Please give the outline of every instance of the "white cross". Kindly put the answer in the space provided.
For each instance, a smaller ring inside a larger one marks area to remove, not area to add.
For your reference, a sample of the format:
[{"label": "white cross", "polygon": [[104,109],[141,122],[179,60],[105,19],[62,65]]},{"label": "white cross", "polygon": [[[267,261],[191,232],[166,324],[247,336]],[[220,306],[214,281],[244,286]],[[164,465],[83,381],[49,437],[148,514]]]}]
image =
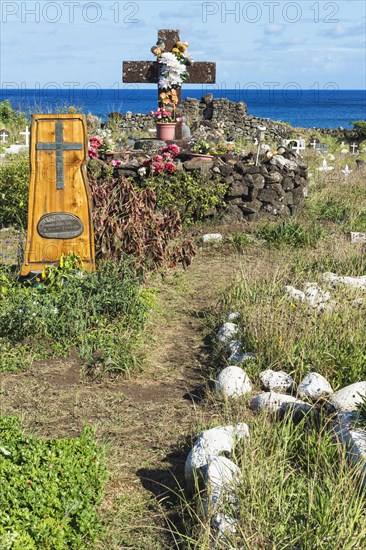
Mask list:
[{"label": "white cross", "polygon": [[0,135],[2,142],[2,143],[6,143],[6,141],[8,137],[8,134],[4,129]]},{"label": "white cross", "polygon": [[355,154],[355,149],[359,148],[358,147],[358,145],[354,143],[352,144],[351,145],[352,153]]},{"label": "white cross", "polygon": [[27,125],[26,128],[25,132],[20,132],[20,135],[25,135],[25,144],[28,148],[29,146],[29,139],[30,133],[29,128]]},{"label": "white cross", "polygon": [[351,171],[346,163],[345,169],[340,171],[344,174],[345,178],[346,180],[348,176],[348,175],[353,172],[352,171],[352,169]]},{"label": "white cross", "polygon": [[311,143],[309,144],[313,147],[314,151],[318,143],[314,138],[314,141]]}]

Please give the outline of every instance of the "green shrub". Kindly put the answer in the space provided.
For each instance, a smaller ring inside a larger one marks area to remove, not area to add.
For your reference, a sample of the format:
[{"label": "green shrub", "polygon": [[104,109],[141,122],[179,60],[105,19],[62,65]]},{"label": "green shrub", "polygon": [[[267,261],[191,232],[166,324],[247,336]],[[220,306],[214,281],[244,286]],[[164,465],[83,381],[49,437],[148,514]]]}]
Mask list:
[{"label": "green shrub", "polygon": [[160,209],[166,209],[177,208],[182,222],[191,223],[200,220],[210,212],[213,208],[223,204],[223,200],[228,186],[208,179],[197,170],[192,172],[180,171],[168,176],[165,175],[153,176],[145,180],[144,185],[151,187],[154,191],[156,195],[157,204]]},{"label": "green shrub", "polygon": [[18,419],[0,416],[0,482],[1,486],[0,499],[0,545],[2,549],[31,550],[50,548],[58,549],[65,548],[82,549],[86,548],[97,539],[101,532],[101,525],[95,507],[99,504],[106,477],[103,452],[97,448],[91,428],[85,428],[79,437],[61,440],[41,440],[23,434]]},{"label": "green shrub", "polygon": [[[72,346],[76,346],[81,356],[91,361],[92,353],[98,349],[102,357],[101,364],[110,364],[111,360],[119,371],[128,371],[134,362],[133,354],[146,318],[148,307],[141,291],[140,281],[129,267],[127,259],[122,265],[106,263],[95,273],[84,272],[82,276],[77,272],[61,271],[57,277],[49,277],[51,283],[39,281],[31,287],[20,284],[8,277],[7,284],[3,279],[0,296],[0,338],[3,343],[3,353],[0,365],[3,370],[13,370],[24,367],[24,358],[32,354],[38,358],[55,355],[67,355]],[[113,337],[105,337],[113,332]]]},{"label": "green shrub", "polygon": [[19,138],[19,132],[25,129],[25,127],[28,123],[25,113],[13,109],[9,100],[5,100],[0,103],[0,125],[5,127],[10,133],[10,140],[14,142],[15,141],[17,142]]},{"label": "green shrub", "polygon": [[24,228],[27,223],[30,169],[28,153],[22,153],[15,155],[6,155],[4,164],[0,166],[0,226],[11,226]]},{"label": "green shrub", "polygon": [[259,228],[257,232],[258,236],[266,241],[269,246],[280,246],[285,245],[295,248],[308,246],[315,247],[319,239],[323,237],[324,232],[320,226],[314,224],[312,225],[305,225],[293,220],[287,220],[278,224],[270,223]]},{"label": "green shrub", "polygon": [[233,246],[238,252],[243,252],[243,251],[249,244],[253,243],[253,240],[251,236],[245,233],[239,232],[237,233],[231,234],[226,237],[225,241],[229,244]]}]

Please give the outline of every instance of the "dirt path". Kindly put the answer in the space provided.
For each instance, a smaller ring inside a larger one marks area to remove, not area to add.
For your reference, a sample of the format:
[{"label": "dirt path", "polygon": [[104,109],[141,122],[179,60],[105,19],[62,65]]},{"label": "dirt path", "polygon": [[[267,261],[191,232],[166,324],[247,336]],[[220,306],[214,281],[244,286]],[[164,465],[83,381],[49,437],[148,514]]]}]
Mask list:
[{"label": "dirt path", "polygon": [[[204,342],[205,315],[215,308],[218,292],[228,284],[239,263],[238,255],[212,249],[199,252],[192,267],[185,272],[179,272],[158,285],[157,309],[153,314],[147,330],[146,360],[142,371],[132,375],[129,380],[88,384],[79,377],[79,363],[75,357],[67,361],[53,362],[47,365],[36,365],[27,373],[0,376],[2,414],[22,415],[26,428],[46,437],[65,437],[78,434],[85,422],[96,426],[98,439],[108,445],[107,453],[110,476],[101,510],[106,524],[106,531],[101,549],[131,548],[144,550],[175,547],[171,536],[165,532],[161,511],[172,509],[170,503],[175,497],[165,487],[177,490],[178,484],[183,482],[183,467],[191,435],[198,422],[209,419],[209,413],[199,399],[208,365],[209,350]],[[163,503],[159,509],[152,495]]]}]

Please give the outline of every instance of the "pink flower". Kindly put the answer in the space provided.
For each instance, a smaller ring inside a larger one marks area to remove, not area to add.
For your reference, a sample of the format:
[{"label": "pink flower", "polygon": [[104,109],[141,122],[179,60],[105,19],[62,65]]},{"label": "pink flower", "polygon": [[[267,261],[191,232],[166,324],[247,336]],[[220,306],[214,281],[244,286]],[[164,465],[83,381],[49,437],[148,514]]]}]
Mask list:
[{"label": "pink flower", "polygon": [[178,117],[177,116],[176,121],[180,123],[180,121],[181,123],[183,119],[182,118],[182,117]]},{"label": "pink flower", "polygon": [[152,171],[155,173],[161,173],[164,169],[164,164],[160,162],[153,162],[151,166]]},{"label": "pink flower", "polygon": [[163,156],[159,155],[157,155],[157,154],[153,156],[153,161],[156,162],[162,162],[163,160]]},{"label": "pink flower", "polygon": [[98,158],[99,156],[97,151],[93,148],[89,148],[88,153],[89,157],[92,158]]},{"label": "pink flower", "polygon": [[168,146],[169,151],[175,156],[179,155],[180,149],[177,145],[173,144],[172,144]]},{"label": "pink flower", "polygon": [[163,157],[165,153],[169,153],[173,158],[175,157],[179,154],[180,150],[180,149],[177,145],[173,144],[170,144],[172,145],[166,146],[162,149],[162,151]]},{"label": "pink flower", "polygon": [[145,159],[143,162],[143,166],[145,166],[145,167],[150,165],[152,161],[150,160],[152,159]]},{"label": "pink flower", "polygon": [[171,160],[173,158],[171,153],[167,151],[165,152],[164,152],[162,156],[164,160]]},{"label": "pink flower", "polygon": [[169,173],[172,173],[176,171],[176,165],[172,162],[166,162],[165,166],[165,170]]},{"label": "pink flower", "polygon": [[90,141],[90,146],[94,148],[98,148],[100,146],[101,142],[99,138],[95,136],[93,137],[91,137],[89,141]]},{"label": "pink flower", "polygon": [[113,159],[111,162],[112,165],[115,166],[120,166],[122,165],[122,161],[120,160]]}]

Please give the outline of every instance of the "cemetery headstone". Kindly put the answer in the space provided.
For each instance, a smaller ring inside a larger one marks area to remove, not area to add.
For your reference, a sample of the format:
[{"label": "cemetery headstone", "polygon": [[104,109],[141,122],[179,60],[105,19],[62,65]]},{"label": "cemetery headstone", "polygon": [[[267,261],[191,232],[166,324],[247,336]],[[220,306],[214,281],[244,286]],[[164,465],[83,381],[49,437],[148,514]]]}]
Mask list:
[{"label": "cemetery headstone", "polygon": [[45,266],[58,263],[62,254],[66,255],[73,252],[81,258],[84,268],[93,270],[95,265],[94,242],[90,198],[86,176],[87,129],[85,116],[77,114],[51,115],[32,115],[30,160],[31,164],[31,175],[28,214],[28,224],[26,250],[21,275],[26,277],[32,272],[42,271]]},{"label": "cemetery headstone", "polygon": [[25,143],[26,147],[29,147],[29,141],[30,133],[29,128],[27,125],[26,128],[25,132],[20,132],[20,135],[24,135],[25,137]]},{"label": "cemetery headstone", "polygon": [[350,146],[351,151],[352,149],[352,154],[356,154],[358,151],[358,144],[354,143],[353,142]]},{"label": "cemetery headstone", "polygon": [[0,139],[2,144],[5,144],[10,135],[10,133],[5,129],[1,129],[0,132]]},{"label": "cemetery headstone", "polygon": [[[160,63],[156,61],[123,61],[123,75],[122,80],[126,83],[159,83],[160,72],[162,67]],[[216,64],[212,62],[194,62],[186,68],[189,75],[185,82],[188,83],[215,83],[216,77]],[[158,30],[158,43],[163,43],[165,47],[165,51],[170,51],[180,39],[179,30],[165,29]],[[176,89],[178,100],[178,104],[182,103],[181,87]],[[176,138],[181,140],[181,127],[179,124],[176,130]],[[158,87],[158,97],[164,91]]]},{"label": "cemetery headstone", "polygon": [[325,143],[318,143],[315,148],[316,151],[322,154],[327,154],[328,152],[328,145]]}]

